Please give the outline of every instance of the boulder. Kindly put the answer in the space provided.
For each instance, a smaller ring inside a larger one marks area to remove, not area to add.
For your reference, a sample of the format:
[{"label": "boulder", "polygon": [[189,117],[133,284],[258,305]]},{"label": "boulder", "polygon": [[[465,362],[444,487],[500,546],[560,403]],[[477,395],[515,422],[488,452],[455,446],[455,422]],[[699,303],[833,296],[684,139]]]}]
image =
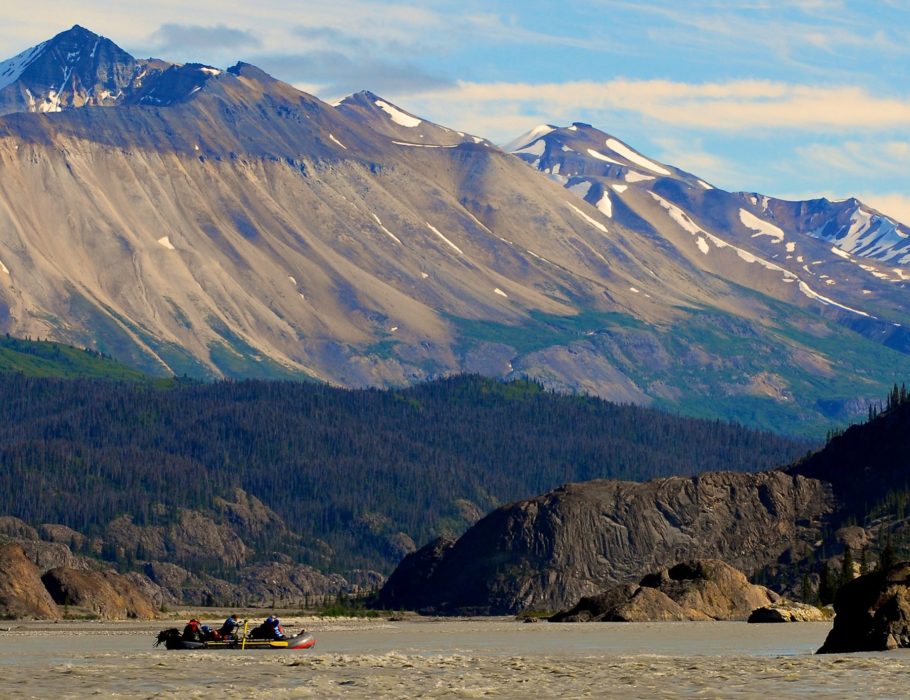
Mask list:
[{"label": "boulder", "polygon": [[839,653],[869,651],[879,651],[910,647],[910,562],[901,562],[884,571],[878,571],[862,576],[847,583],[838,592],[834,603],[835,617],[833,627],[818,653]]},{"label": "boulder", "polygon": [[8,543],[0,547],[0,615],[8,617],[27,617],[41,619],[56,619],[60,617],[60,611],[42,583],[39,570],[26,554],[19,543]]},{"label": "boulder", "polygon": [[641,622],[695,620],[744,620],[757,607],[766,606],[776,601],[778,597],[766,587],[750,584],[743,573],[718,560],[694,560],[680,563],[644,577],[638,585],[630,584],[616,586],[596,596],[584,597],[574,608],[549,618],[555,622],[586,621],[616,621]]},{"label": "boulder", "polygon": [[47,572],[40,578],[57,605],[73,606],[82,609],[103,619],[156,619],[158,615],[152,601],[147,598],[138,587],[125,577],[112,572],[83,571],[62,567]]},{"label": "boulder", "polygon": [[746,622],[753,623],[774,623],[797,622],[822,622],[830,620],[833,616],[833,611],[827,608],[820,608],[816,606],[792,601],[783,601],[753,610]]},{"label": "boulder", "polygon": [[664,593],[657,589],[633,584],[622,584],[614,587],[600,594],[583,598],[571,610],[560,612],[548,619],[552,622],[592,622],[596,621],[611,622],[674,621],[684,621],[692,618],[674,601]]}]

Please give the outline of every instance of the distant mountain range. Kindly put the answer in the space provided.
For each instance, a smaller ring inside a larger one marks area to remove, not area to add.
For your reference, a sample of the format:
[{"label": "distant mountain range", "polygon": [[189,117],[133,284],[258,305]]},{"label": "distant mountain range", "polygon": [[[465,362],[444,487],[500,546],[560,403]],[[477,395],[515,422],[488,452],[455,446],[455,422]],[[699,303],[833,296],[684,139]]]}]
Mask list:
[{"label": "distant mountain range", "polygon": [[459,372],[538,379],[548,386],[795,432],[822,432],[832,419],[848,419],[910,370],[907,229],[856,200],[791,202],[719,190],[695,176],[651,159],[588,125],[541,128],[501,149],[482,138],[429,122],[367,91],[331,106],[242,62],[228,69],[134,58],[103,37],[77,26],[0,64],[0,309],[0,331],[87,346],[154,373],[199,376],[310,378],[345,386],[402,385]]}]

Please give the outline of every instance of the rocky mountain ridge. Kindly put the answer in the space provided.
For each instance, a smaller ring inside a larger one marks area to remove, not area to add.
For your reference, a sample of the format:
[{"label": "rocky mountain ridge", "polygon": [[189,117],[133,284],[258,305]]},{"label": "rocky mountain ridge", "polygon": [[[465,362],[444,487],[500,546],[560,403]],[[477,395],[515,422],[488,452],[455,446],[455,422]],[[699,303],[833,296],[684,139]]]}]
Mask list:
[{"label": "rocky mountain ridge", "polygon": [[[550,387],[706,415],[816,432],[831,418],[844,419],[862,410],[864,398],[881,394],[897,371],[910,370],[903,285],[894,271],[867,271],[807,235],[789,262],[786,241],[760,232],[773,225],[757,203],[736,206],[765,224],[701,216],[721,194],[695,177],[649,159],[617,141],[585,146],[583,166],[615,169],[601,184],[587,183],[586,202],[485,140],[431,123],[367,91],[331,106],[244,63],[222,71],[197,64],[140,63],[77,26],[6,67],[5,114],[0,120],[0,329],[20,336],[47,337],[104,352],[155,373],[200,376],[308,377],[345,386],[398,386],[459,372],[538,379]],[[59,89],[72,61],[66,88],[83,90],[55,103],[61,112],[35,113],[21,95]],[[519,150],[522,158],[541,148],[546,136]],[[123,92],[115,101],[96,100],[116,87]],[[594,138],[592,130],[578,125],[574,137]],[[56,67],[39,71],[39,55]]]}]

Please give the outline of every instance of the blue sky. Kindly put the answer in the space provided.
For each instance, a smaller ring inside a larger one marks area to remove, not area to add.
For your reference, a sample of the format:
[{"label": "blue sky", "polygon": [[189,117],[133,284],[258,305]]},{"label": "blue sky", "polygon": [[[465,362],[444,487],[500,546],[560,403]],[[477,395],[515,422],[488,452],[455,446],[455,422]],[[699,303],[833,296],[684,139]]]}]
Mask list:
[{"label": "blue sky", "polygon": [[138,57],[151,55],[178,62],[196,60],[223,67],[242,59],[327,100],[367,88],[426,118],[503,143],[538,123],[588,122],[656,158],[683,168],[725,189],[754,191],[782,197],[855,196],[910,224],[910,0],[879,1],[815,0],[574,1],[428,0],[421,2],[369,0],[196,0],[191,4],[177,1],[7,0],[0,11],[0,57],[8,57],[76,23],[107,36]]}]

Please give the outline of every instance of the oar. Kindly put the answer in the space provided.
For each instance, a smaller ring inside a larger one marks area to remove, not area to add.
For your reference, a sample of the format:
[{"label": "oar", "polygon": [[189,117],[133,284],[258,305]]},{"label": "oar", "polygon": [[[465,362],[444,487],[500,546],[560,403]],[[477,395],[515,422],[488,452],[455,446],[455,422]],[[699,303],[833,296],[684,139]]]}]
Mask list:
[{"label": "oar", "polygon": [[247,634],[248,622],[246,619],[244,622],[243,638],[242,645],[242,650],[245,650],[245,645],[247,638]]}]

